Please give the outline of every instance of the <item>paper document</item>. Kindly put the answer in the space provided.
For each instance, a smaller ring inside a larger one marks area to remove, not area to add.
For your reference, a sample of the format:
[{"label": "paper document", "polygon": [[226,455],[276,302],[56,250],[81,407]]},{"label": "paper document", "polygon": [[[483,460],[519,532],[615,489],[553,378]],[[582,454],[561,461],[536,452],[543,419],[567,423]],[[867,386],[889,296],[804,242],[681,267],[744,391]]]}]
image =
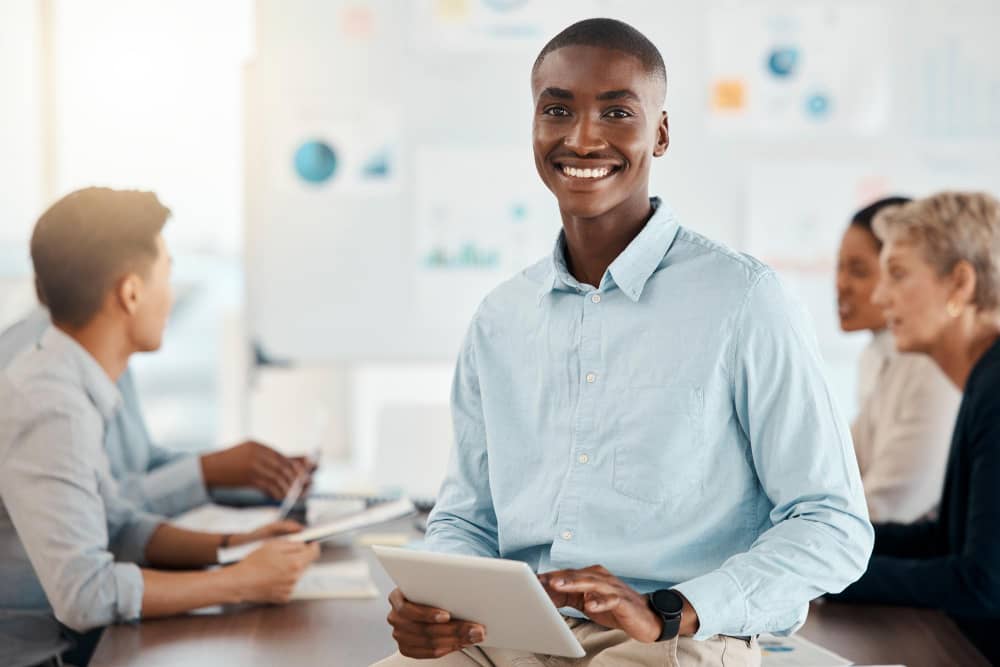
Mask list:
[{"label": "paper document", "polygon": [[[353,515],[335,519],[323,524],[307,528],[300,532],[281,538],[295,541],[306,542],[322,541],[348,532],[369,527],[397,519],[414,513],[415,509],[411,501],[407,498],[379,505]],[[261,540],[243,545],[219,549],[219,564],[228,564],[241,560],[261,546]]]},{"label": "paper document", "polygon": [[190,530],[223,533],[235,533],[250,532],[276,520],[278,515],[278,510],[274,507],[250,507],[242,508],[228,507],[209,503],[195,508],[176,517],[170,521],[171,525]]},{"label": "paper document", "polygon": [[764,633],[759,638],[762,656],[761,667],[845,667],[854,663],[830,651],[799,636],[781,637]]},{"label": "paper document", "polygon": [[368,566],[365,561],[348,561],[346,562],[318,563],[310,566],[296,585],[292,594],[292,600],[333,599],[368,599],[377,597],[378,591],[371,578]]}]

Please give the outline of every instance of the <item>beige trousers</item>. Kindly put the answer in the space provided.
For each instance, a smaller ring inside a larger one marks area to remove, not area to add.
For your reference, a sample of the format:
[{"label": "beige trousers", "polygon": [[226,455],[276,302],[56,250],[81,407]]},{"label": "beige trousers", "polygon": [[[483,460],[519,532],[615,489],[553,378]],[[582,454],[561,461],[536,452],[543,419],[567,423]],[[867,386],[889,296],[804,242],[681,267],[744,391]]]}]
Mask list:
[{"label": "beige trousers", "polygon": [[542,655],[502,649],[474,647],[434,660],[416,660],[396,654],[377,663],[372,667],[645,667],[761,667],[761,654],[756,639],[749,646],[746,641],[730,637],[716,636],[704,641],[696,641],[687,637],[656,643],[642,643],[630,638],[621,630],[609,629],[588,621],[568,618],[567,622],[586,652],[586,656],[578,659]]}]

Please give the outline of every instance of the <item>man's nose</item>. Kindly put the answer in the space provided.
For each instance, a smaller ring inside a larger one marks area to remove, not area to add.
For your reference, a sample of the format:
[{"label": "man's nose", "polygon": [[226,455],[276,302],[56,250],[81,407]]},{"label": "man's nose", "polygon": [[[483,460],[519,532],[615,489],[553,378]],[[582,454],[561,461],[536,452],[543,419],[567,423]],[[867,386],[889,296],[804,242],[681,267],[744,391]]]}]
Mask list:
[{"label": "man's nose", "polygon": [[607,144],[600,135],[594,122],[587,118],[580,118],[574,124],[570,132],[566,137],[564,141],[566,147],[581,156],[596,152],[606,148]]}]

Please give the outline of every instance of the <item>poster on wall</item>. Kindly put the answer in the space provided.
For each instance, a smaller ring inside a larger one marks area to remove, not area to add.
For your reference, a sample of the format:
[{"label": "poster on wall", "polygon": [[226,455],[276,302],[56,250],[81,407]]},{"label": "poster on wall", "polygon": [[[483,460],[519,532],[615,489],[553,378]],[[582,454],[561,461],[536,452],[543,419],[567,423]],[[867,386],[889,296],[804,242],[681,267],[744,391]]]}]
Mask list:
[{"label": "poster on wall", "polygon": [[890,100],[890,44],[887,38],[888,24],[884,9],[874,3],[803,3],[727,5],[713,5],[708,14],[708,42],[707,121],[710,130],[719,134],[742,133],[796,137],[827,134],[872,135],[886,127]]},{"label": "poster on wall", "polygon": [[412,3],[415,41],[421,48],[456,52],[535,50],[569,24],[581,19],[597,15],[600,4],[597,0],[576,0],[572,3],[559,3],[548,0],[422,0]]},{"label": "poster on wall", "polygon": [[482,298],[499,283],[551,253],[562,224],[554,197],[538,180],[530,147],[485,146],[423,146],[416,149],[414,164],[414,203],[413,220],[415,227],[413,264],[419,297],[429,310],[440,311],[440,316],[449,320],[455,318],[463,327]]},{"label": "poster on wall", "polygon": [[911,104],[907,115],[916,136],[937,141],[1000,139],[1000,61],[996,54],[996,23],[994,6],[980,3],[948,5],[948,21],[940,21],[941,6],[934,4],[918,3],[908,13],[909,28],[906,32],[915,54],[903,75]]},{"label": "poster on wall", "polygon": [[279,191],[286,193],[313,193],[392,194],[400,190],[400,127],[397,119],[389,113],[376,113],[365,116],[329,116],[318,114],[306,114],[278,127],[272,147],[273,153],[270,166],[272,182]]}]

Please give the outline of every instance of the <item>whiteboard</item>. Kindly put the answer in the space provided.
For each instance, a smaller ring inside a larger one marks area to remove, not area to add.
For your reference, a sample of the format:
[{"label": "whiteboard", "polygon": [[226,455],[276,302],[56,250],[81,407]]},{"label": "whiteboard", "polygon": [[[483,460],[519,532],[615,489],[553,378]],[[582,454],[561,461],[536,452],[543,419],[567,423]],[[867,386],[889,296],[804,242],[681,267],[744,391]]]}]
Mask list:
[{"label": "whiteboard", "polygon": [[[560,223],[554,201],[538,180],[531,157],[529,69],[539,49],[556,31],[583,16],[614,16],[637,26],[660,47],[667,65],[671,147],[654,165],[651,190],[668,200],[685,226],[766,259],[787,259],[788,244],[775,248],[759,239],[803,239],[807,276],[779,267],[792,283],[802,279],[804,297],[817,317],[825,354],[839,360],[858,346],[834,331],[832,265],[840,229],[865,201],[893,191],[919,196],[941,188],[1000,186],[1000,42],[992,39],[989,1],[744,2],[667,3],[650,0],[433,0],[411,1],[258,0],[255,53],[246,75],[246,289],[250,331],[266,356],[298,362],[452,361],[477,304],[489,290],[523,266],[550,253]],[[790,118],[787,132],[751,112],[732,123],[719,114],[743,112],[722,82],[749,75],[742,94],[764,96]],[[855,63],[847,71],[832,64],[830,39],[820,39],[826,21],[836,25],[837,47],[874,60],[869,72]],[[794,116],[813,83],[831,92],[823,113],[805,119]],[[789,83],[768,79],[765,69],[727,75],[727,62],[768,64],[772,55]],[[798,195],[782,173],[801,177],[845,174],[837,184],[813,183]],[[718,39],[735,17],[754,17],[746,40]],[[803,68],[788,72],[792,53]]]}]

